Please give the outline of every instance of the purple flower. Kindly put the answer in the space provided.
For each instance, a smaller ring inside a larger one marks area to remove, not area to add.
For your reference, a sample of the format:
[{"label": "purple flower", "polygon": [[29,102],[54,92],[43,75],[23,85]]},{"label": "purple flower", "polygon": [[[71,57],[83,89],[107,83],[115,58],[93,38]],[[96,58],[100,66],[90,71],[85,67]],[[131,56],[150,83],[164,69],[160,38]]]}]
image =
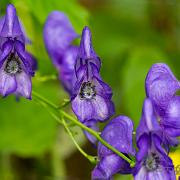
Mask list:
[{"label": "purple flower", "polygon": [[139,125],[136,132],[137,137],[136,135],[137,146],[139,150],[136,156],[136,166],[133,173],[134,175],[134,179],[137,180],[142,179],[147,180],[151,179],[156,180],[175,180],[175,173],[173,169],[174,168],[172,162],[172,161],[167,155],[165,151],[162,147],[161,145],[162,141],[160,134],[161,133],[161,129],[155,116],[152,103],[150,99],[146,99],[144,102],[142,117]]},{"label": "purple flower", "polygon": [[179,112],[180,106],[180,96],[176,95],[176,93],[180,88],[180,83],[175,77],[168,66],[164,64],[159,63],[152,66],[146,78],[146,93],[148,98],[152,101],[155,112],[159,122],[159,124],[163,132],[162,136],[163,140],[163,143],[167,150],[169,149],[169,146],[174,146],[178,144],[178,140],[175,138],[180,135],[180,110]]},{"label": "purple flower", "polygon": [[98,70],[98,72],[100,71],[101,63],[100,59],[96,54],[92,46],[92,37],[90,29],[86,26],[87,27],[83,27],[85,28],[83,29],[81,38],[80,47],[78,55],[77,60],[75,67],[76,71],[83,65],[92,63],[95,64]]},{"label": "purple flower", "polygon": [[[83,29],[80,46],[75,67],[76,67],[76,76],[77,80],[74,86],[73,92],[71,98],[72,104],[72,108],[74,112],[80,121],[85,124],[93,124],[93,129],[98,129],[95,124],[100,121],[104,121],[110,118],[114,113],[114,105],[111,99],[112,97],[112,91],[110,87],[105,83],[103,81],[100,76],[99,72],[100,64],[100,60],[97,56],[92,48],[91,35],[89,28],[87,26]],[[95,139],[86,133],[85,133],[90,141],[95,143]]]},{"label": "purple flower", "polygon": [[[132,140],[133,124],[131,120],[128,117],[124,116],[119,116],[112,120],[111,120],[109,124],[107,124],[101,134],[101,137],[112,146],[127,156],[130,155],[134,155],[135,151],[133,147]],[[128,163],[116,154],[106,147],[99,142],[98,145],[98,156],[100,161],[99,162],[96,166],[92,173],[92,179],[95,180],[107,180],[111,179],[112,176],[118,173],[125,173],[123,174],[131,173],[131,169],[129,163]]]},{"label": "purple flower", "polygon": [[11,4],[7,6],[6,14],[5,16],[1,18],[0,23],[0,93],[2,96],[6,96],[12,93],[16,94],[18,96],[23,96],[27,98],[27,99],[31,99],[31,91],[32,89],[31,78],[34,74],[34,72],[37,67],[36,61],[35,60],[33,56],[25,50],[25,43],[27,42],[27,38],[26,38],[23,30],[18,18],[16,14],[16,11],[13,5],[12,6]]},{"label": "purple flower", "polygon": [[74,84],[76,80],[74,67],[75,65],[78,48],[77,46],[73,46],[72,43],[73,40],[79,36],[75,33],[75,32],[67,16],[63,13],[58,11],[55,11],[50,14],[49,15],[46,21],[44,28],[44,39],[46,47],[48,53],[59,73],[59,77],[63,85],[67,92],[71,95],[73,87]]}]

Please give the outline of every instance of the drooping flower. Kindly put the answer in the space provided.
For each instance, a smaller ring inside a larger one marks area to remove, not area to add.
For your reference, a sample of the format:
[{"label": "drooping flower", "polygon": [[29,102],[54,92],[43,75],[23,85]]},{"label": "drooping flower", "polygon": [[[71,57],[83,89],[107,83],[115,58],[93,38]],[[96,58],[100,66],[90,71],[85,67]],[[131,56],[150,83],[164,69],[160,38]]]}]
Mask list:
[{"label": "drooping flower", "polygon": [[152,179],[155,180],[176,180],[175,176],[174,167],[172,161],[168,156],[166,152],[161,145],[162,141],[160,133],[161,133],[161,129],[155,116],[153,107],[152,103],[150,99],[146,99],[144,102],[142,117],[139,125],[136,132],[136,138],[137,146],[139,149],[138,153],[136,155],[136,166],[133,173],[134,175],[134,179],[137,180],[141,179],[146,180]]},{"label": "drooping flower", "polygon": [[76,82],[72,98],[72,108],[74,112],[80,121],[83,122],[93,119],[97,121],[102,121],[106,120],[112,116],[114,112],[114,106],[111,100],[112,94],[111,88],[105,83],[102,80],[97,71],[97,69],[95,65],[91,63],[90,64],[89,66],[85,65],[81,67],[77,73],[77,82]]},{"label": "drooping flower", "polygon": [[[114,105],[111,99],[112,97],[112,91],[110,87],[103,81],[99,73],[100,69],[100,60],[95,53],[92,47],[91,37],[91,33],[89,27],[85,27],[82,32],[81,42],[75,66],[76,72],[76,76],[77,80],[74,86],[73,92],[71,98],[72,108],[77,117],[82,123],[87,124],[93,124],[93,129],[98,129],[95,124],[106,120],[110,118],[114,113]],[[95,142],[95,139],[86,133],[85,133],[91,142]]]},{"label": "drooping flower", "polygon": [[72,45],[73,40],[77,38],[78,36],[74,30],[67,16],[63,13],[58,11],[53,11],[55,12],[50,13],[46,21],[44,28],[44,39],[47,51],[53,63],[58,71],[59,75],[59,77],[66,91],[71,95],[73,87],[74,84],[76,80],[74,67],[75,65],[78,48],[77,46]]},{"label": "drooping flower", "polygon": [[101,63],[100,59],[95,52],[92,45],[92,37],[90,29],[86,26],[85,26],[82,32],[81,40],[80,45],[80,47],[77,58],[77,63],[76,61],[75,67],[76,71],[83,65],[92,63],[96,65],[98,72],[99,72],[101,67]]},{"label": "drooping flower", "polygon": [[151,99],[157,117],[161,128],[163,132],[162,137],[163,135],[163,143],[167,150],[169,149],[169,146],[174,146],[178,144],[178,141],[175,137],[180,136],[180,96],[176,95],[176,93],[180,88],[180,83],[175,77],[168,66],[165,64],[160,63],[158,64],[154,64],[151,68],[146,78],[146,93],[148,98]]},{"label": "drooping flower", "polygon": [[0,93],[2,96],[6,96],[12,93],[17,95],[18,96],[23,96],[27,98],[27,99],[31,99],[31,91],[32,89],[31,78],[34,74],[35,69],[36,71],[37,65],[36,61],[34,58],[30,53],[25,50],[25,43],[27,42],[27,38],[26,38],[23,30],[19,20],[16,14],[16,10],[13,5],[9,4],[7,7],[5,16],[1,18],[0,23]]},{"label": "drooping flower", "polygon": [[[134,155],[135,151],[133,147],[132,139],[133,125],[132,121],[127,117],[125,116],[119,116],[111,120],[109,124],[107,124],[101,134],[101,137],[112,146],[114,147],[125,155],[127,156],[130,155]],[[124,160],[119,156],[103,145],[99,142],[98,145],[98,152],[99,162],[94,169],[92,173],[92,179],[95,180],[109,180],[113,177],[112,176],[118,173],[125,174],[131,173],[131,169],[129,163]]]}]

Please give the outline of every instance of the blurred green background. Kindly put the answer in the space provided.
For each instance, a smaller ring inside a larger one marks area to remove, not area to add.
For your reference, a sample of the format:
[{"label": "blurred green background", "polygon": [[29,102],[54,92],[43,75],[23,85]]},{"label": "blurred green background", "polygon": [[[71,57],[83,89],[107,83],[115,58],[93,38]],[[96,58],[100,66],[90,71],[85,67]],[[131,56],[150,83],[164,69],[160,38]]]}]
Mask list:
[{"label": "blurred green background", "polygon": [[[61,104],[64,98],[68,97],[64,91],[56,77],[57,73],[50,60],[44,47],[42,33],[44,23],[48,14],[54,10],[60,10],[67,14],[76,30],[80,35],[84,25],[89,25],[92,31],[94,48],[101,59],[103,65],[101,71],[102,78],[113,88],[113,97],[116,107],[116,115],[123,114],[127,115],[133,120],[136,128],[140,118],[143,101],[145,96],[144,81],[147,73],[152,64],[158,62],[164,62],[169,65],[178,79],[180,79],[180,0],[174,0],[78,0],[0,0],[0,14],[4,15],[7,3],[13,3],[29,37],[32,41],[32,45],[27,47],[34,55],[38,59],[39,68],[35,78],[33,80],[33,89],[57,104]],[[51,117],[48,112],[34,101],[29,101],[22,99],[18,102],[15,101],[15,97],[12,95],[8,97],[0,100],[0,179],[4,180],[44,180],[48,179],[69,180],[89,180],[93,167],[76,149],[62,127],[57,124]],[[75,137],[81,146],[90,154],[96,155],[96,150],[87,142],[79,128],[73,128],[73,132],[77,135]],[[117,175],[115,179],[132,179],[132,176],[121,176]],[[180,160],[180,154],[177,148],[173,157]],[[52,79],[44,81],[40,76],[52,76]],[[67,109],[71,113],[71,108]]]}]

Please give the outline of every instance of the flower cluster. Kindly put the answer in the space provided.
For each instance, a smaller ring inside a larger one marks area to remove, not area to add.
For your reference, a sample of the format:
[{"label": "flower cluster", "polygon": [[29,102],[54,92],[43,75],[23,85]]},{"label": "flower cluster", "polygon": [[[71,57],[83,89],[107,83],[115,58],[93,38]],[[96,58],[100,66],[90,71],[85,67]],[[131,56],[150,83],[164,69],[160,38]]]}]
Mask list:
[{"label": "flower cluster", "polygon": [[[103,81],[99,73],[101,64],[99,59],[92,47],[91,36],[90,28],[86,27],[82,30],[82,34],[79,51],[77,57],[75,65],[76,76],[77,78],[73,91],[71,99],[72,105],[72,109],[80,121],[86,125],[94,129],[97,129],[96,124],[97,122],[101,122],[106,120],[110,118],[114,113],[114,105],[111,99],[112,97],[112,91],[110,87]],[[95,139],[89,135],[86,135],[92,143],[95,143]]]},{"label": "flower cluster", "polygon": [[0,19],[0,93],[2,96],[6,96],[12,93],[13,93],[17,96],[23,96],[27,98],[27,99],[31,99],[31,93],[32,87],[31,82],[31,78],[34,74],[35,69],[36,70],[37,66],[36,62],[34,58],[30,53],[25,50],[25,45],[28,41],[28,40],[25,35],[24,31],[16,14],[16,10],[12,4],[8,5],[6,11],[6,15]]},{"label": "flower cluster", "polygon": [[[96,131],[99,131],[98,122],[103,122],[109,119],[115,112],[114,105],[112,101],[112,91],[110,86],[103,81],[100,73],[101,65],[101,61],[92,46],[92,37],[90,29],[86,26],[83,28],[79,47],[73,45],[73,41],[80,36],[75,31],[66,15],[62,12],[54,11],[48,17],[44,27],[44,40],[49,55],[58,71],[60,79],[65,89],[69,94],[71,100],[72,110],[79,120],[77,124],[84,123],[85,130],[92,129],[84,132],[87,137],[94,145],[100,137],[102,141],[97,143],[98,159],[99,160],[92,172],[92,180],[110,180],[116,173],[127,174],[133,174],[135,180],[174,180],[175,176],[174,167],[172,161],[168,155],[171,146],[177,146],[179,142],[176,137],[180,136],[180,96],[176,95],[180,88],[180,83],[173,74],[168,66],[162,63],[154,64],[148,72],[145,82],[146,97],[142,109],[142,114],[139,125],[136,131],[136,141],[138,152],[136,152],[133,146],[133,132],[134,128],[132,120],[128,117],[122,115],[112,119],[105,127],[102,131],[100,136]],[[12,93],[18,96],[23,96],[31,100],[31,89],[32,91],[31,79],[37,67],[36,61],[32,55],[24,49],[28,41],[13,5],[8,5],[5,16],[0,19],[0,95],[6,96]],[[102,143],[105,141],[111,147],[116,150],[113,151]],[[97,139],[89,133],[93,129],[94,134],[97,134]],[[137,160],[134,168],[130,162],[135,162],[134,159]]]},{"label": "flower cluster", "polygon": [[[73,28],[67,17],[61,12],[55,11],[49,15],[45,24],[44,31],[44,38],[47,50],[53,62],[59,73],[60,79],[71,98],[72,104],[72,108],[79,120],[87,126],[97,131],[98,131],[97,122],[106,120],[110,118],[114,113],[114,106],[111,100],[112,94],[111,88],[105,83],[103,81],[99,73],[100,71],[101,63],[100,59],[96,54],[92,46],[91,35],[90,29],[87,27],[83,28],[80,45],[79,47],[72,45],[73,40],[78,37]],[[96,143],[96,139],[88,133],[86,131],[85,134],[92,143]]]},{"label": "flower cluster", "polygon": [[[124,154],[127,158],[131,159],[132,155],[136,157],[136,164],[134,168],[124,159],[109,149],[99,141],[97,147],[99,161],[92,172],[92,180],[107,180],[112,178],[116,173],[128,174],[130,173],[134,175],[134,179],[138,180],[143,179],[153,179],[158,180],[163,179],[171,180],[175,179],[175,174],[172,161],[168,155],[169,147],[174,146],[178,144],[176,137],[180,135],[180,97],[175,94],[180,88],[180,83],[175,77],[167,65],[158,63],[152,66],[146,77],[145,87],[147,96],[144,102],[141,120],[136,133],[136,143],[139,150],[137,153],[133,147],[133,124],[131,119],[126,116],[119,116],[111,120],[105,127],[101,133],[101,137],[113,147],[117,150]],[[68,19],[63,13],[57,12],[53,12],[49,16],[46,22],[44,32],[44,38],[48,52],[60,74],[60,78],[65,88],[68,92],[71,98],[72,109],[80,122],[93,130],[98,131],[97,122],[103,122],[111,117],[114,113],[114,105],[112,101],[112,90],[102,79],[100,75],[101,61],[92,47],[92,38],[90,29],[86,26],[83,30],[79,47],[72,45],[72,41],[78,37]],[[92,135],[85,131],[84,133],[91,142],[95,144],[97,140]]]}]

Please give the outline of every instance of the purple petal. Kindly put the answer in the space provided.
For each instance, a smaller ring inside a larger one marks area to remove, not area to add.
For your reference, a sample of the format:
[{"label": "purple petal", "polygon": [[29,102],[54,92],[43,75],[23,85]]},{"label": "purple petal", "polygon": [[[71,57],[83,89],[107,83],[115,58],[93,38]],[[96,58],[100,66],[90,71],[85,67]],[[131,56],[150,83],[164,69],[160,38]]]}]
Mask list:
[{"label": "purple petal", "polygon": [[139,150],[136,156],[137,161],[139,161],[143,160],[143,158],[147,155],[148,151],[148,150],[150,147],[150,139],[149,135],[145,134],[144,134],[138,139],[137,144],[137,148],[138,146]]},{"label": "purple petal", "polygon": [[6,96],[12,93],[16,90],[17,86],[15,78],[16,77],[6,74],[6,71],[5,73],[2,67],[0,70],[0,93],[2,96]]},{"label": "purple petal", "polygon": [[164,169],[160,169],[162,170],[158,170],[150,172],[147,174],[147,179],[149,180],[153,179],[154,180],[170,180],[170,177],[169,176]]},{"label": "purple petal", "polygon": [[77,95],[76,97],[72,102],[72,109],[73,111],[81,122],[83,122],[87,120],[94,119],[93,116],[93,110],[91,101],[88,101],[80,99],[79,95],[78,97]]},{"label": "purple petal", "polygon": [[[134,180],[148,180],[147,177],[147,173],[148,175],[146,168],[143,166],[142,166],[138,173],[134,176]],[[153,178],[153,180],[154,180],[154,179]]]},{"label": "purple petal", "polygon": [[153,107],[152,103],[150,99],[145,99],[144,102],[142,115],[139,126],[138,127],[136,133],[136,139],[138,142],[139,137],[145,133],[148,134],[151,132],[156,133],[160,135],[161,129],[158,122],[156,117],[155,116]]},{"label": "purple petal", "polygon": [[24,72],[22,71],[21,73],[16,75],[17,86],[16,93],[18,95],[24,96],[25,98],[30,99],[31,99],[31,94],[32,88],[31,77]]},{"label": "purple petal", "polygon": [[13,48],[13,41],[9,40],[7,41],[3,44],[2,49],[0,56],[0,69],[6,59],[9,55]]},{"label": "purple petal", "polygon": [[44,32],[43,32],[45,44],[48,52],[53,61],[54,64],[56,65],[61,64],[61,58],[63,54],[66,49],[71,43],[74,39],[78,37],[78,36],[75,32],[67,16],[63,13],[58,11],[55,11],[50,14],[49,15],[46,21],[44,28]]},{"label": "purple petal", "polygon": [[5,18],[4,17],[0,17],[0,33],[2,29],[2,26],[3,28]]},{"label": "purple petal", "polygon": [[101,180],[99,179],[105,180],[109,180],[113,175],[117,174],[120,170],[124,168],[124,163],[122,159],[118,156],[114,154],[107,156],[101,159],[99,163],[96,166],[92,173],[92,180]]},{"label": "purple petal", "polygon": [[23,39],[23,41],[25,40],[20,24],[18,18],[16,14],[16,10],[12,4],[10,4],[7,6],[6,13],[4,23],[2,29],[0,33],[0,36],[5,38],[7,37],[16,38],[14,37],[18,38],[19,37]]},{"label": "purple petal", "polygon": [[38,66],[36,58],[30,53],[28,52],[26,52],[26,57],[25,58],[29,63],[31,67],[32,70],[35,71],[38,69]]},{"label": "purple petal", "polygon": [[59,72],[59,76],[61,81],[63,85],[66,90],[67,91],[68,91],[71,96],[73,89],[73,88],[77,79],[76,78],[75,72],[74,68],[77,54],[78,48],[74,46],[72,46],[68,48],[65,52],[62,58],[62,63],[58,66]]},{"label": "purple petal", "polygon": [[93,119],[100,120],[98,121],[103,121],[108,119],[113,115],[114,111],[114,106],[112,102],[108,99],[106,99],[98,95],[97,94],[95,98],[90,101],[92,101],[93,113]]},{"label": "purple petal", "polygon": [[[97,125],[97,121],[95,120],[89,120],[85,122],[84,125],[98,132],[99,131],[99,127]],[[92,135],[86,131],[84,131],[84,133],[90,142],[95,145],[97,141],[97,139]]]},{"label": "purple petal", "polygon": [[92,46],[91,33],[90,29],[86,26],[83,30],[82,33],[80,45],[78,57],[76,65],[76,72],[82,64],[86,64],[87,62],[90,63],[90,62],[96,65],[98,69],[99,72],[101,66],[101,62],[99,58],[96,54]]},{"label": "purple petal", "polygon": [[80,66],[80,67],[76,72],[76,76],[78,80],[81,80],[82,78],[86,81],[88,81],[87,74],[88,69],[87,65],[84,65]]},{"label": "purple petal", "polygon": [[[134,147],[133,149],[132,139],[133,125],[132,120],[125,116],[119,116],[112,120],[111,120],[109,124],[107,124],[101,134],[101,137],[106,141],[112,146],[116,148],[118,150],[123,153],[130,154],[134,154],[135,152]],[[100,143],[99,144],[98,149],[99,157],[103,158],[102,157],[112,154],[113,152]]]},{"label": "purple petal", "polygon": [[174,96],[169,102],[167,109],[166,109],[164,117],[162,117],[161,124],[162,125],[166,128],[172,128],[179,129],[180,131],[180,96]]},{"label": "purple petal", "polygon": [[170,100],[177,90],[180,89],[180,83],[175,77],[168,66],[165,64],[160,63],[152,66],[146,78],[146,93],[148,97],[152,99],[154,104],[156,105],[158,110],[156,111],[160,111],[162,109],[166,108],[167,105],[169,100]]},{"label": "purple petal", "polygon": [[93,78],[93,81],[96,88],[96,92],[97,94],[106,98],[111,98],[112,96],[112,91],[111,87],[107,84],[105,83],[101,80],[97,78]]},{"label": "purple petal", "polygon": [[23,42],[17,41],[16,41],[14,45],[16,51],[18,55],[22,61],[24,66],[24,71],[30,75],[33,76],[34,74],[33,68],[34,68],[33,66],[34,62],[33,62],[34,60],[30,54],[25,51],[25,44],[21,43]]}]

